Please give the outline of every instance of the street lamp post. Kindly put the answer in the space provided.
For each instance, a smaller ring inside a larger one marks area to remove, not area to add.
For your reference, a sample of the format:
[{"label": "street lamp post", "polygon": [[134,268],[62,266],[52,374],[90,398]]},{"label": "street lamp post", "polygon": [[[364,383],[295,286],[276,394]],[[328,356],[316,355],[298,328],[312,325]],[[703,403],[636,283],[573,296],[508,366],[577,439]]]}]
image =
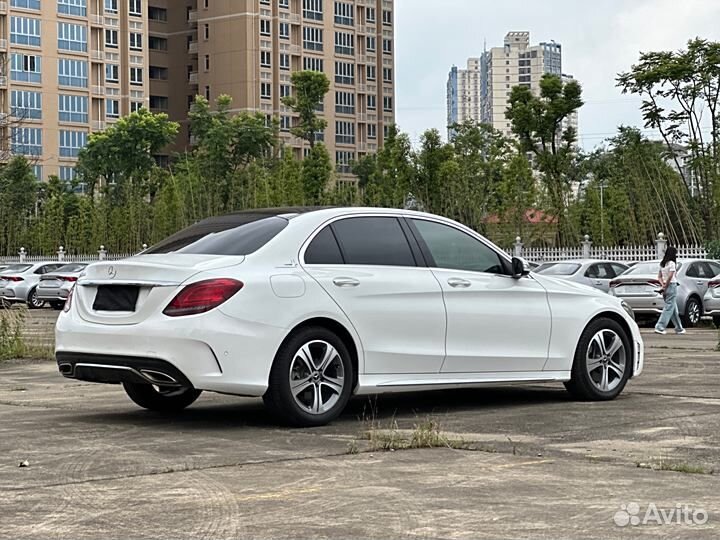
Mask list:
[{"label": "street lamp post", "polygon": [[598,188],[600,191],[601,218],[601,245],[605,246],[604,245],[604,189],[607,187],[604,179],[598,183]]}]

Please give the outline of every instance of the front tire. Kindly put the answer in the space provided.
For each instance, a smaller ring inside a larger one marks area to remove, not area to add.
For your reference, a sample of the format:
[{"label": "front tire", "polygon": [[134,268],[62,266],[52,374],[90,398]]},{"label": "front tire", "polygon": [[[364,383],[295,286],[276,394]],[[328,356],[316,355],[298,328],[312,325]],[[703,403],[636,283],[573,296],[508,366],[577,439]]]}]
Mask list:
[{"label": "front tire", "polygon": [[286,340],[276,355],[270,375],[269,387],[264,399],[267,406],[291,425],[307,427],[325,425],[339,416],[349,400],[354,382],[354,376],[350,354],[346,345],[334,332],[321,327],[311,327],[299,331]]},{"label": "front tire", "polygon": [[29,309],[39,309],[46,305],[44,301],[39,299],[37,293],[37,288],[33,288],[30,292],[28,296],[27,302],[26,302]]},{"label": "front tire", "polygon": [[690,297],[687,301],[685,308],[685,312],[682,318],[683,325],[687,328],[692,328],[698,325],[702,316],[702,306],[699,300],[694,297]]},{"label": "front tire", "polygon": [[179,412],[195,402],[203,391],[192,388],[156,387],[150,384],[134,383],[130,383],[124,382],[122,385],[129,398],[139,406],[149,410],[163,412]]},{"label": "front tire", "polygon": [[565,383],[565,387],[572,396],[578,399],[592,401],[602,401],[614,399],[622,392],[629,378],[632,367],[632,349],[630,340],[624,328],[616,321],[606,318],[600,318],[590,323],[582,333],[576,351],[571,373],[571,380]]}]

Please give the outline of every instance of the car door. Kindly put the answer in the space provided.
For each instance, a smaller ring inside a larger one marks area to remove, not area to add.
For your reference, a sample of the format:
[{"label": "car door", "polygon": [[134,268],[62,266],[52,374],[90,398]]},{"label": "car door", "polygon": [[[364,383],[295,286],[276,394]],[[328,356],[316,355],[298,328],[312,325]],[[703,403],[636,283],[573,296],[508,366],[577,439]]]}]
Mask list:
[{"label": "car door", "polygon": [[716,275],[710,263],[706,261],[697,262],[697,277],[694,278],[700,298],[702,299],[708,290],[710,280]]},{"label": "car door", "polygon": [[430,267],[442,287],[447,314],[446,358],[441,372],[454,373],[493,372],[518,372],[541,371],[547,359],[551,330],[551,315],[545,289],[531,276],[515,279],[508,275],[510,264],[492,248],[478,238],[450,224],[422,218],[413,218],[408,220]]},{"label": "car door", "polygon": [[610,264],[602,262],[591,264],[586,271],[585,275],[588,280],[588,284],[593,287],[604,292],[609,292],[609,282],[617,275]]},{"label": "car door", "polygon": [[344,217],[326,226],[310,241],[302,256],[304,268],[327,292],[347,316],[360,338],[364,351],[364,372],[368,374],[438,373],[445,357],[445,341],[446,319],[441,289],[432,272],[424,265],[416,243],[404,222],[393,216]]}]

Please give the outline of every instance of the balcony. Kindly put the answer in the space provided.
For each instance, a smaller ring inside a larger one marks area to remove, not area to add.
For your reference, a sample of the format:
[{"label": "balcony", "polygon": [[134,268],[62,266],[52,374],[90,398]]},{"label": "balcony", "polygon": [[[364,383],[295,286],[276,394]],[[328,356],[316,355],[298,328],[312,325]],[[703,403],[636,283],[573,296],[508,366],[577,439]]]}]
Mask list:
[{"label": "balcony", "polygon": [[198,85],[199,83],[199,76],[198,72],[190,72],[188,76],[188,80],[189,84],[194,85]]},{"label": "balcony", "polygon": [[199,17],[197,9],[192,11],[188,12],[188,16],[187,18],[188,22],[192,25],[196,25]]},{"label": "balcony", "polygon": [[91,91],[92,95],[97,96],[105,96],[105,87],[103,86],[94,85],[93,87],[92,85]]},{"label": "balcony", "polygon": [[301,49],[300,45],[290,45],[290,49],[289,50],[291,55],[300,55],[301,53]]},{"label": "balcony", "polygon": [[91,125],[93,131],[101,131],[105,130],[107,125],[105,121],[93,121]]},{"label": "balcony", "polygon": [[91,53],[91,59],[94,61],[99,62],[103,62],[105,58],[104,51],[100,50],[92,50]]},{"label": "balcony", "polygon": [[0,1],[0,14],[6,14],[8,9],[8,5],[7,1]]},{"label": "balcony", "polygon": [[198,41],[193,41],[195,42],[190,42],[188,45],[188,53],[191,54],[198,54],[199,46]]},{"label": "balcony", "polygon": [[0,51],[6,51],[8,47],[8,44],[7,39],[0,39]]},{"label": "balcony", "polygon": [[292,24],[301,24],[301,18],[299,14],[290,14],[289,17],[289,22]]},{"label": "balcony", "polygon": [[101,15],[94,14],[90,14],[89,17],[91,26],[98,27],[103,27],[104,25],[104,17]]},{"label": "balcony", "polygon": [[6,76],[2,75],[0,75],[0,88],[6,88],[8,84],[8,81]]}]

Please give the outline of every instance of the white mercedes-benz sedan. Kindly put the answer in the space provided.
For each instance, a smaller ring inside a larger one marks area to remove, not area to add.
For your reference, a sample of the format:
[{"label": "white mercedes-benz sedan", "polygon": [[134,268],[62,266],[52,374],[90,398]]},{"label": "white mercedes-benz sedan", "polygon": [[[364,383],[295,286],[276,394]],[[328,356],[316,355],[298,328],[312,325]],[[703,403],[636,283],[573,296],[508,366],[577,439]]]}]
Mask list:
[{"label": "white mercedes-benz sedan", "polygon": [[296,208],[245,212],[203,220],[136,256],[122,261],[93,263],[78,280],[56,324],[56,357],[61,375],[84,381],[121,384],[134,403],[151,410],[178,411],[193,403],[203,391],[261,397],[276,414],[293,425],[318,426],[337,418],[352,395],[470,387],[503,383],[563,382],[573,396],[587,400],[609,400],[618,396],[629,379],[642,373],[644,345],[630,308],[623,301],[583,285],[528,272],[520,259],[513,259],[474,231],[450,219],[410,211],[364,208]]}]

